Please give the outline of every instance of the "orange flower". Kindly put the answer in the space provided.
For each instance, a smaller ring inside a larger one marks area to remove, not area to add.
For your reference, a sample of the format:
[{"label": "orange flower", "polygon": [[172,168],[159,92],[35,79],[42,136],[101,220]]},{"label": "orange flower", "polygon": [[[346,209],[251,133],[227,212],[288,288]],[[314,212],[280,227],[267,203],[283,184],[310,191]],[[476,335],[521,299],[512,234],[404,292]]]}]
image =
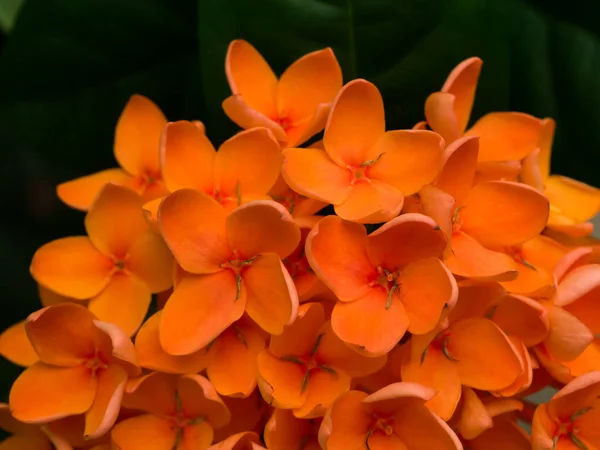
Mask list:
[{"label": "orange flower", "polygon": [[278,80],[268,64],[253,46],[243,40],[233,40],[229,46],[225,65],[227,78],[233,95],[223,101],[223,108],[228,117],[242,128],[247,129],[259,126],[268,128],[282,145],[290,147],[298,146],[323,129],[328,115],[331,103],[342,85],[342,73],[333,51],[329,48],[310,53],[302,57],[289,66]]},{"label": "orange flower", "polygon": [[276,408],[266,425],[264,431],[264,438],[266,445],[269,450],[286,450],[290,449],[313,450],[321,450],[318,440],[318,431],[322,421],[320,418],[306,419],[299,419],[289,410]]},{"label": "orange flower", "polygon": [[300,240],[300,230],[284,207],[273,201],[254,201],[240,207],[228,215],[223,207],[212,198],[198,191],[183,189],[168,196],[159,208],[159,223],[163,236],[182,268],[191,273],[182,277],[163,310],[160,325],[160,343],[166,352],[175,355],[190,354],[204,347],[246,312],[261,328],[272,334],[280,334],[285,326],[297,317],[298,297],[290,276],[281,261],[296,248]]},{"label": "orange flower", "polygon": [[597,430],[600,422],[600,371],[594,371],[578,377],[569,383],[551,398],[549,402],[539,405],[535,412],[532,427],[532,438],[533,450],[581,450],[598,448],[600,444],[600,435]]},{"label": "orange flower", "polygon": [[330,216],[323,219],[315,226],[307,238],[306,247],[307,257],[314,271],[339,299],[332,312],[332,326],[334,331],[343,341],[371,354],[380,355],[389,352],[400,340],[407,330],[417,334],[427,333],[436,326],[446,308],[452,307],[458,293],[454,279],[438,258],[446,245],[443,234],[432,219],[420,214],[405,214],[392,220],[368,236],[364,226]]},{"label": "orange flower", "polygon": [[293,217],[298,218],[315,214],[319,211],[327,206],[327,203],[309,198],[296,192],[288,186],[281,174],[269,192],[272,199],[282,204],[290,213]]},{"label": "orange flower", "polygon": [[369,358],[358,354],[344,344],[333,332],[330,322],[326,320],[324,309],[319,303],[308,303],[300,306],[298,317],[295,322],[285,329],[281,335],[272,337],[268,349],[258,354],[258,368],[260,376],[259,386],[263,395],[269,404],[280,408],[293,409],[294,416],[311,418],[322,416],[337,396],[347,391],[350,387],[351,378],[355,376],[364,376],[379,370],[385,363],[386,357]]},{"label": "orange flower", "polygon": [[447,424],[436,416],[424,405],[435,394],[435,390],[413,383],[402,382],[390,385],[370,395],[359,391],[350,391],[339,396],[323,421],[319,434],[321,446],[329,450],[365,449],[416,449],[457,450],[462,449],[462,444]]},{"label": "orange flower", "polygon": [[25,370],[14,383],[10,392],[10,406],[15,419],[30,423],[42,423],[78,414],[85,414],[85,436],[89,439],[101,436],[108,431],[117,418],[121,400],[128,376],[140,373],[135,361],[135,351],[133,345],[124,333],[114,325],[98,321],[88,309],[74,303],[65,303],[45,308],[29,316],[26,323],[27,333],[41,360]]},{"label": "orange flower", "polygon": [[79,299],[90,299],[89,309],[101,320],[116,324],[129,334],[133,334],[141,325],[151,300],[151,294],[167,289],[172,283],[172,258],[160,235],[150,229],[142,213],[143,199],[129,189],[112,184],[106,184],[85,217],[85,225],[88,236],[69,237],[56,240],[42,246],[34,255],[30,270],[37,282],[59,294]]},{"label": "orange flower", "polygon": [[60,184],[57,188],[57,194],[62,201],[73,208],[85,211],[91,206],[98,193],[105,184],[114,183],[128,187],[139,193],[147,201],[166,194],[160,171],[159,162],[159,141],[163,128],[167,121],[160,109],[149,99],[140,95],[133,95],[129,100],[122,113],[117,124],[115,133],[114,150],[115,157],[121,168],[109,169]]},{"label": "orange flower", "polygon": [[444,166],[435,183],[435,187],[425,186],[420,193],[421,206],[424,212],[435,220],[448,238],[445,265],[456,275],[467,277],[493,278],[504,281],[509,281],[517,276],[518,267],[511,257],[491,249],[518,246],[538,235],[546,225],[549,209],[548,200],[536,190],[520,183],[501,181],[490,181],[473,185],[477,161],[478,147],[478,138],[466,137],[456,141],[446,149]]},{"label": "orange flower", "polygon": [[428,131],[400,130],[385,132],[385,123],[383,101],[377,88],[371,83],[359,79],[346,84],[336,97],[325,131],[323,142],[325,150],[314,148],[303,149],[291,148],[283,151],[284,161],[281,174],[292,189],[305,196],[333,204],[338,215],[347,220],[365,223],[384,222],[399,214],[402,207],[404,196],[414,194],[424,185],[432,181],[437,174],[441,163],[443,141],[438,134]]},{"label": "orange flower", "polygon": [[123,420],[114,427],[111,434],[113,443],[121,450],[160,449],[170,449],[174,448],[204,450],[208,448],[213,441],[214,429],[226,425],[230,420],[231,416],[229,411],[207,379],[199,375],[189,375],[177,376],[154,372],[129,382],[127,386],[127,393],[123,399],[123,406],[144,412],[144,414]]},{"label": "orange flower", "polygon": [[575,237],[589,236],[593,231],[593,225],[590,221],[600,210],[600,190],[584,183],[570,178],[558,175],[550,175],[550,159],[555,126],[554,120],[547,118],[542,121],[542,132],[539,142],[539,149],[531,154],[524,160],[522,177],[523,181],[544,193],[550,201],[550,214],[548,222],[548,227],[556,231]]},{"label": "orange flower", "polygon": [[260,440],[257,434],[252,432],[243,432],[231,436],[224,440],[209,447],[209,450],[267,450],[260,445]]}]

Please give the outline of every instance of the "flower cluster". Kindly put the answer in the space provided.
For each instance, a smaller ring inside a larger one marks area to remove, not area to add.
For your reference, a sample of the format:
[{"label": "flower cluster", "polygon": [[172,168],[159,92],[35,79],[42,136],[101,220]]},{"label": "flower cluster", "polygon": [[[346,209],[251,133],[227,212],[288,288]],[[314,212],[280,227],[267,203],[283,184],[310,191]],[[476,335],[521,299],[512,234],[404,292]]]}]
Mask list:
[{"label": "flower cluster", "polygon": [[[116,126],[114,153],[120,166],[58,185],[57,193],[64,203],[85,212],[86,236],[67,237],[45,244],[34,254],[30,272],[38,284],[43,308],[1,334],[0,353],[25,369],[12,386],[8,405],[0,405],[0,426],[13,433],[1,448],[160,450],[291,450],[403,450],[547,450],[600,449],[600,243],[591,237],[591,219],[600,209],[600,191],[577,181],[549,173],[554,121],[514,112],[488,113],[468,128],[482,61],[473,57],[457,65],[440,90],[425,100],[425,120],[409,130],[386,130],[383,99],[375,85],[361,78],[342,85],[342,73],[331,48],[313,52],[298,59],[278,78],[251,44],[238,39],[230,44],[225,66],[232,95],[222,103],[226,115],[243,129],[215,150],[201,121],[169,122],[151,100],[135,94],[128,102]],[[547,404],[535,405],[527,397],[549,386],[560,389]],[[532,422],[530,435],[516,421]]]}]

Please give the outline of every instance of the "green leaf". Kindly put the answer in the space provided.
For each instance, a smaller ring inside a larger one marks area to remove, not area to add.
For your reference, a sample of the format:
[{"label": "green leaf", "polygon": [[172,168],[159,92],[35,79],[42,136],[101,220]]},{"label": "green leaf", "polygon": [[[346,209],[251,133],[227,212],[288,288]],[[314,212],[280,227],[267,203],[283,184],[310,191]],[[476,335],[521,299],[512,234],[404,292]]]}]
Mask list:
[{"label": "green leaf", "polygon": [[13,26],[24,0],[2,0],[0,3],[0,30],[3,32],[8,34],[11,30]]}]

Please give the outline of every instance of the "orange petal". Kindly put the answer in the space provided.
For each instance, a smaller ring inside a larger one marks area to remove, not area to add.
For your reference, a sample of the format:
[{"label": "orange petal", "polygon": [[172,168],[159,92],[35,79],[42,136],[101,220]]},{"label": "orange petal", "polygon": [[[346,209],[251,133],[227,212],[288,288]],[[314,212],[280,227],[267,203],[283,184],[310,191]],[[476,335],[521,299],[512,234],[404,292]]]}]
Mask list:
[{"label": "orange petal", "polygon": [[310,198],[334,204],[342,204],[351,194],[351,172],[342,166],[337,165],[323,150],[310,148],[305,149],[291,148],[282,152],[283,158],[282,175],[288,185],[295,191]]},{"label": "orange petal", "polygon": [[583,322],[594,334],[600,333],[600,320],[598,308],[598,295],[600,292],[600,265],[594,264],[589,265],[576,268],[565,276],[559,285],[554,303],[560,306]]},{"label": "orange petal", "polygon": [[544,228],[548,219],[549,209],[548,200],[536,190],[525,185],[511,182],[497,181],[492,181],[477,185],[471,190],[467,198],[465,207],[460,212],[460,217],[462,221],[462,230],[479,241],[484,246],[496,247],[517,245],[524,242],[540,233]]},{"label": "orange petal", "polygon": [[536,408],[532,423],[532,444],[534,449],[539,449],[550,450],[555,448],[554,436],[556,429],[556,424],[554,420],[550,415],[548,405],[547,403],[542,403]]},{"label": "orange petal", "polygon": [[243,194],[266,194],[276,181],[280,173],[281,161],[281,156],[278,142],[270,131],[265,128],[253,128],[253,129],[241,132],[232,137],[221,145],[215,159],[215,187],[222,196],[239,197]]},{"label": "orange petal", "polygon": [[[319,303],[306,303],[299,306],[298,315],[295,321],[285,328],[283,333],[279,335],[270,337],[269,350],[272,355],[279,358],[283,358],[290,355],[299,356],[310,354],[314,348],[318,338],[319,332],[326,320],[323,306]],[[322,344],[323,339],[319,340]]]},{"label": "orange petal", "polygon": [[[532,446],[529,435],[515,422],[503,419],[501,420],[496,420],[492,429],[486,431],[468,443],[469,447],[473,450],[503,450],[507,449],[516,450],[530,450]],[[553,445],[551,439],[550,444]],[[533,448],[539,448],[534,446]]]},{"label": "orange petal", "polygon": [[425,116],[431,129],[440,134],[447,143],[451,143],[460,137],[461,133],[456,115],[455,108],[456,97],[453,94],[444,92],[436,92],[429,95],[425,103]]},{"label": "orange petal", "polygon": [[522,164],[522,168],[520,176],[520,181],[532,187],[541,192],[544,192],[544,180],[540,171],[539,163],[538,163],[540,155],[540,150],[538,147],[523,159]]},{"label": "orange petal", "polygon": [[256,200],[238,208],[227,217],[226,227],[228,240],[232,250],[237,251],[240,259],[246,260],[263,253],[272,252],[283,258],[289,255],[299,244],[301,235],[299,227],[286,209],[280,204],[270,200]]},{"label": "orange petal", "polygon": [[141,325],[148,310],[151,300],[151,294],[145,283],[138,279],[133,275],[119,274],[115,274],[106,288],[97,296],[90,300],[88,307],[91,312],[102,321],[114,323],[129,335],[133,335]]},{"label": "orange petal", "polygon": [[508,335],[520,338],[528,347],[536,345],[542,341],[547,335],[549,327],[549,320],[545,308],[538,302],[522,296],[514,295],[508,295],[495,307],[489,317]]},{"label": "orange petal", "polygon": [[369,154],[372,148],[385,132],[385,121],[383,100],[379,91],[372,83],[362,79],[357,79],[346,84],[339,92],[335,100],[327,123],[323,140],[327,154],[340,166],[344,168],[348,165],[357,167],[369,160]]},{"label": "orange petal", "polygon": [[267,349],[259,354],[257,360],[259,373],[262,380],[269,386],[273,400],[273,406],[289,409],[300,408],[304,403],[306,395],[302,389],[305,372],[302,366],[294,362],[274,357]]},{"label": "orange petal", "polygon": [[138,195],[129,189],[112,184],[107,184],[102,189],[87,214],[85,220],[86,231],[95,247],[104,254],[119,260],[124,259],[134,240],[149,228],[142,211],[143,199]]},{"label": "orange petal", "polygon": [[96,391],[97,381],[90,373],[89,369],[84,366],[66,367],[57,367],[38,362],[25,370],[14,382],[10,392],[9,402],[13,416],[18,420],[33,423],[41,423],[59,419],[67,416],[84,413],[91,407]]},{"label": "orange petal", "polygon": [[345,342],[356,346],[374,355],[381,355],[390,351],[400,340],[404,335],[409,325],[409,317],[401,301],[394,295],[391,302],[388,301],[388,294],[381,288],[372,288],[366,295],[356,300],[344,303],[338,301],[333,310],[331,321],[334,332]]},{"label": "orange petal", "polygon": [[464,387],[462,391],[462,406],[460,412],[460,416],[458,420],[458,429],[463,438],[469,440],[473,439],[486,430],[492,428],[493,424],[492,418],[486,409],[484,404],[474,391],[470,388]]},{"label": "orange petal", "polygon": [[521,160],[537,147],[541,133],[541,120],[527,114],[512,112],[496,112],[487,114],[478,120],[465,134],[471,136],[480,136],[479,157],[479,162],[494,161],[504,161]]},{"label": "orange petal", "polygon": [[458,126],[458,130],[459,134],[463,134],[468,124],[475,96],[478,81],[483,61],[477,57],[472,57],[463,61],[452,70],[442,87],[441,92],[453,94],[455,98],[454,105],[454,110]]},{"label": "orange petal", "polygon": [[159,209],[158,217],[161,233],[177,261],[186,271],[194,273],[214,273],[221,270],[221,264],[228,260],[231,254],[226,235],[226,211],[212,198],[205,194],[194,190],[182,189],[166,197]]},{"label": "orange petal", "polygon": [[544,118],[542,121],[542,130],[539,145],[540,153],[538,159],[539,171],[544,182],[547,180],[550,174],[550,169],[551,153],[555,130],[555,121],[550,118]]},{"label": "orange petal", "polygon": [[398,189],[405,195],[411,195],[415,193],[425,185],[433,181],[441,167],[444,141],[438,134],[431,131],[411,130],[399,130],[386,132],[377,142],[371,151],[374,162],[365,169],[365,176],[382,181]]},{"label": "orange petal", "polygon": [[475,176],[475,184],[482,183],[488,181],[511,181],[515,182],[519,181],[524,182],[520,178],[520,174],[522,171],[522,165],[520,161],[490,161],[488,162],[479,162],[477,165],[477,170]]},{"label": "orange petal", "polygon": [[545,193],[553,207],[558,209],[561,213],[572,219],[576,222],[584,222],[593,218],[600,210],[600,189],[591,186],[576,180],[567,177],[556,175],[552,175],[545,182]]},{"label": "orange petal", "polygon": [[451,324],[468,318],[481,317],[487,316],[507,295],[506,291],[499,283],[485,280],[464,280],[458,282],[459,290],[459,295],[458,302],[450,312],[448,317]]},{"label": "orange petal", "polygon": [[240,397],[248,397],[256,387],[258,374],[257,363],[257,356],[266,346],[265,338],[258,326],[251,321],[242,319],[231,326],[219,336],[211,346],[209,352],[211,359],[207,369],[207,375],[219,394],[229,396]]},{"label": "orange petal", "polygon": [[342,301],[350,301],[363,296],[369,291],[369,283],[378,273],[366,254],[367,238],[364,226],[343,220],[336,216],[327,216],[316,225],[309,234],[306,240],[306,255],[311,267],[319,277],[334,293]]},{"label": "orange petal", "polygon": [[[96,328],[97,335],[96,339],[100,341],[98,345],[101,356],[109,362],[118,364],[125,368],[128,372],[129,376],[139,376],[141,371],[138,365],[134,346],[128,335],[119,327],[115,324],[94,320],[94,325]],[[107,354],[110,350],[110,356]]]},{"label": "orange petal", "polygon": [[231,42],[227,52],[225,66],[228,81],[233,94],[240,94],[249,107],[271,118],[278,118],[276,103],[277,78],[261,54],[250,44],[244,40],[239,39]]},{"label": "orange petal", "polygon": [[284,450],[299,447],[300,444],[306,441],[316,440],[316,420],[309,419],[305,420],[296,418],[290,410],[276,408],[273,412],[264,429],[264,440],[268,448],[272,450]]},{"label": "orange petal", "polygon": [[[76,299],[61,295],[54,292],[43,286],[38,284],[38,292],[42,306],[50,306],[61,303],[70,302],[76,301]],[[78,302],[84,304],[86,302]]]},{"label": "orange petal", "polygon": [[[549,231],[553,231],[558,232],[561,237],[567,242],[569,237],[574,238],[585,238],[590,236],[594,230],[594,224],[590,222],[577,223],[572,219],[556,211],[556,208],[552,204],[547,226]],[[572,239],[576,242],[576,239]]]},{"label": "orange petal", "polygon": [[422,209],[424,214],[432,218],[443,233],[446,243],[444,251],[442,255],[445,259],[451,254],[452,246],[453,224],[452,223],[456,205],[455,200],[451,195],[440,189],[432,185],[425,185],[419,193]]},{"label": "orange petal", "polygon": [[126,265],[126,269],[133,275],[141,280],[153,294],[164,291],[170,288],[173,283],[173,277],[174,263],[172,255],[165,243],[161,235],[151,230],[148,230],[137,238],[133,243],[129,249]]},{"label": "orange petal", "polygon": [[[371,415],[367,413],[362,403],[365,398],[367,398],[367,394],[359,391],[350,391],[338,397],[333,405],[331,411],[331,433],[327,440],[327,444],[326,448],[333,450],[344,449],[358,449],[364,447],[368,431],[372,423],[372,419]],[[326,425],[325,419],[322,426]],[[320,433],[324,430],[321,428]]]},{"label": "orange petal", "polygon": [[5,450],[54,450],[52,445],[45,436],[41,434],[39,435],[14,435],[5,439],[0,442],[0,449]]},{"label": "orange petal", "polygon": [[[532,358],[527,348],[523,342],[519,337],[508,335],[509,338],[514,347],[518,351],[518,355],[521,362],[522,369],[519,375],[512,384],[507,387],[496,392],[495,395],[503,397],[511,397],[526,390],[531,386],[533,379],[533,373]],[[491,411],[490,407],[487,411]]]},{"label": "orange petal", "polygon": [[337,397],[350,389],[351,379],[346,373],[336,371],[333,373],[323,370],[312,370],[308,376],[305,392],[305,399],[301,407],[294,409],[294,416],[301,418],[308,418],[321,417],[335,400]]},{"label": "orange petal", "polygon": [[154,174],[159,173],[159,143],[162,131],[167,121],[160,109],[151,101],[147,98],[136,94],[131,97],[123,110],[116,127],[114,149],[115,156],[120,165],[128,172],[133,175],[148,174]]},{"label": "orange petal", "polygon": [[176,356],[170,355],[163,350],[160,344],[159,333],[159,325],[162,312],[159,311],[146,320],[136,335],[135,340],[135,346],[137,358],[140,366],[149,369],[169,373],[197,373],[203,370],[208,366],[209,359],[204,349],[186,356]]},{"label": "orange petal", "polygon": [[576,317],[564,309],[545,302],[545,305],[550,325],[549,332],[544,341],[545,348],[551,356],[561,361],[571,361],[581,354],[592,341],[594,337],[592,333],[586,325]]},{"label": "orange petal", "polygon": [[185,121],[178,121],[167,124],[161,139],[160,151],[163,179],[168,189],[172,192],[181,189],[189,188],[212,194],[214,187],[214,165],[216,153],[215,149],[203,131],[191,122]]},{"label": "orange petal", "polygon": [[176,401],[177,383],[179,378],[178,376],[157,372],[152,372],[148,374],[137,378],[130,379],[126,387],[126,393],[123,399],[123,407],[133,410],[152,413],[158,416],[167,416],[176,415],[178,406]]},{"label": "orange petal", "polygon": [[98,251],[88,237],[67,237],[50,242],[39,248],[34,255],[30,269],[32,275],[38,283],[59,294],[79,299],[87,299],[96,295],[104,289],[110,280],[114,266],[113,262]]},{"label": "orange petal", "polygon": [[297,315],[299,302],[293,281],[277,255],[272,253],[263,253],[249,265],[242,274],[243,284],[246,290],[246,312],[261,328],[271,334],[279,334],[283,332],[285,325],[293,322]]},{"label": "orange petal", "polygon": [[215,428],[219,428],[225,425],[231,420],[231,416],[230,412],[217,393],[213,385],[204,376],[193,374],[181,376],[178,381],[177,390],[181,403],[181,407],[184,415],[192,419],[206,419],[210,425]]},{"label": "orange petal", "polygon": [[208,450],[259,450],[263,448],[259,444],[260,440],[257,434],[253,432],[243,432],[231,435],[226,439],[217,443],[212,445]]},{"label": "orange petal", "polygon": [[93,322],[95,318],[93,314],[83,306],[73,303],[64,303],[58,305],[47,307],[31,314],[25,322],[25,326],[29,339],[40,358],[44,363],[60,366],[74,366],[83,363],[89,356],[94,354],[95,347],[94,336],[96,332]]},{"label": "orange petal", "polygon": [[271,408],[267,403],[263,402],[260,391],[257,388],[249,397],[245,398],[223,397],[223,401],[231,412],[232,420],[226,425],[215,430],[215,434],[214,441],[221,441],[232,435],[250,430],[260,433],[262,432],[266,415]]},{"label": "orange petal", "polygon": [[280,124],[277,116],[267,116],[263,113],[256,110],[245,101],[243,96],[238,94],[230,96],[223,101],[222,107],[226,115],[235,123],[243,129],[249,129],[259,127],[269,129],[278,141],[283,143],[287,142],[287,137],[286,132]]},{"label": "orange petal", "polygon": [[113,429],[111,433],[112,441],[122,450],[161,450],[173,448],[176,442],[177,436],[177,431],[168,420],[150,414],[140,415],[141,416],[132,417],[118,423]]},{"label": "orange petal", "polygon": [[569,419],[583,408],[591,406],[596,406],[598,396],[600,393],[600,371],[594,371],[578,377],[569,383],[553,396],[549,403],[549,413],[553,418]]},{"label": "orange petal", "polygon": [[17,365],[25,367],[29,366],[38,361],[39,357],[31,343],[26,332],[24,320],[15,324],[5,329],[0,335],[0,355]]},{"label": "orange petal", "polygon": [[408,316],[409,323],[408,330],[414,334],[424,334],[434,329],[440,320],[445,309],[450,308],[455,304],[458,296],[458,289],[453,276],[438,258],[424,258],[411,263],[402,270],[399,281],[399,296]]},{"label": "orange petal", "polygon": [[159,327],[160,343],[163,349],[171,355],[188,355],[199,350],[207,345],[229,326],[241,317],[246,306],[246,290],[243,282],[238,293],[235,274],[227,269],[213,274],[203,275],[189,275],[181,279],[172,295],[163,310]]},{"label": "orange petal", "polygon": [[461,383],[456,369],[451,361],[443,355],[441,350],[432,346],[426,349],[426,353],[416,355],[413,358],[408,351],[403,352],[403,356],[401,366],[402,381],[418,383],[436,390],[436,395],[425,403],[435,413],[445,420],[449,420],[452,416],[458,404],[461,394]]},{"label": "orange petal", "polygon": [[[305,142],[316,134],[323,130],[326,124],[331,108],[331,103],[320,103],[317,107],[313,116],[308,120],[304,120],[288,125],[286,129],[287,137],[287,143],[283,145],[289,147],[297,147]],[[322,145],[317,147],[312,145],[308,147],[324,149]]]},{"label": "orange petal", "polygon": [[349,197],[342,203],[335,206],[335,212],[343,219],[361,223],[379,223],[384,222],[398,215],[402,209],[404,196],[398,189],[386,183],[374,179],[369,182],[365,181],[354,184]]},{"label": "orange petal", "polygon": [[444,158],[442,168],[435,182],[436,186],[453,196],[458,206],[462,206],[474,182],[479,146],[479,138],[466,136],[457,140],[447,147],[444,153]]},{"label": "orange petal", "polygon": [[504,388],[511,384],[521,372],[521,365],[517,351],[512,345],[507,337],[496,324],[487,319],[479,318],[474,318],[461,321],[451,326],[450,339],[447,342],[447,351],[455,360],[455,366],[462,383],[467,386],[483,390],[496,390]]},{"label": "orange petal", "polygon": [[424,258],[440,256],[446,244],[443,234],[432,219],[424,215],[416,213],[407,213],[390,221],[369,235],[367,239],[367,252],[374,266],[382,266],[391,272],[395,271],[412,262]]},{"label": "orange petal", "polygon": [[105,170],[62,183],[57,186],[57,195],[67,205],[78,210],[87,211],[97,196],[100,191],[106,184],[111,183],[128,187],[135,190],[139,187],[136,182],[135,178],[130,175],[121,169],[116,168]]},{"label": "orange petal", "polygon": [[128,377],[127,371],[119,365],[111,364],[106,369],[99,372],[97,378],[97,391],[92,405],[85,415],[85,422],[84,439],[96,439],[106,434],[112,427],[117,419],[120,409],[125,387]]},{"label": "orange petal", "polygon": [[189,450],[208,449],[210,445],[213,441],[214,433],[212,426],[208,422],[202,421],[201,423],[186,425],[183,429],[181,440],[177,446],[177,450]]},{"label": "orange petal", "polygon": [[150,228],[158,230],[158,210],[160,205],[164,199],[164,197],[160,197],[153,200],[149,201],[144,204],[142,208],[144,216],[150,227]]},{"label": "orange petal", "polygon": [[516,263],[506,254],[487,249],[474,239],[463,232],[453,233],[452,240],[452,252],[444,262],[453,274],[471,278],[486,278],[500,280],[512,280],[518,275]]}]

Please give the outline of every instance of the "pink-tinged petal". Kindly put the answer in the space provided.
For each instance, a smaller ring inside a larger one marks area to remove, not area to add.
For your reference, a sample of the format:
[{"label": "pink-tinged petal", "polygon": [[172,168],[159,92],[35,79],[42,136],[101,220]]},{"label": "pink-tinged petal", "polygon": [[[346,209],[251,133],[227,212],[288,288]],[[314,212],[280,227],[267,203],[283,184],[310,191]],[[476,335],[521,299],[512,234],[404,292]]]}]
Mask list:
[{"label": "pink-tinged petal", "polygon": [[385,182],[399,190],[405,195],[411,195],[415,193],[425,185],[433,181],[441,167],[444,141],[440,135],[431,131],[409,130],[396,130],[385,133],[375,144],[369,156],[374,162],[367,166],[365,173],[367,177]]},{"label": "pink-tinged petal", "polygon": [[105,359],[111,363],[118,364],[125,368],[130,376],[139,376],[141,371],[137,364],[137,359],[134,345],[127,334],[115,324],[95,320],[94,324],[101,334],[101,344],[110,343],[110,347],[111,355],[102,355]]},{"label": "pink-tinged petal", "polygon": [[384,182],[374,179],[367,182],[367,181],[354,184],[349,197],[342,203],[335,206],[335,211],[341,218],[355,222],[362,223],[380,223],[391,219],[399,214],[402,209],[404,196],[398,189]]},{"label": "pink-tinged petal", "polygon": [[291,148],[282,152],[283,158],[282,175],[287,184],[295,191],[310,198],[334,204],[341,204],[349,197],[352,189],[351,182],[352,173],[347,169],[335,163],[323,150],[310,148],[305,149]]},{"label": "pink-tinged petal", "polygon": [[483,63],[481,59],[477,57],[472,57],[463,61],[454,68],[448,76],[440,92],[452,94],[455,98],[454,105],[454,109],[458,127],[459,134],[464,133],[469,121],[481,68]]},{"label": "pink-tinged petal", "polygon": [[32,345],[27,335],[24,321],[15,324],[5,329],[0,335],[0,355],[15,364],[20,366],[27,367],[38,361],[39,357]]},{"label": "pink-tinged petal", "polygon": [[239,39],[231,42],[226,55],[225,68],[228,81],[233,94],[239,94],[251,108],[269,117],[277,117],[276,93],[278,80],[266,61],[254,47],[245,40]]},{"label": "pink-tinged petal", "polygon": [[451,143],[460,137],[461,133],[459,130],[459,126],[455,110],[455,96],[449,93],[441,92],[436,92],[429,95],[425,103],[425,116],[431,129],[440,134],[447,143]]},{"label": "pink-tinged petal", "polygon": [[582,297],[595,293],[596,289],[600,288],[600,265],[596,264],[590,264],[578,267],[568,273],[560,282],[558,286],[555,299],[552,302],[558,306],[565,306],[570,305],[576,302],[578,303]]},{"label": "pink-tinged petal", "polygon": [[385,121],[383,100],[379,91],[372,83],[362,79],[357,79],[346,84],[339,92],[333,104],[326,128],[323,140],[326,151],[333,161],[343,168],[348,165],[357,167],[369,160],[369,152],[385,131]]},{"label": "pink-tinged petal", "polygon": [[306,256],[312,268],[319,277],[334,293],[342,301],[350,301],[363,296],[369,291],[369,283],[372,277],[376,277],[377,273],[367,254],[367,238],[364,226],[343,220],[336,216],[327,216],[316,225],[309,234],[306,240]]},{"label": "pink-tinged petal", "polygon": [[85,415],[85,422],[84,439],[94,439],[99,438],[107,433],[112,427],[117,419],[120,409],[125,387],[128,377],[127,371],[119,365],[111,364],[106,369],[99,372],[97,378],[98,384],[94,401]]},{"label": "pink-tinged petal", "polygon": [[216,152],[214,147],[203,131],[191,122],[185,121],[178,121],[167,124],[161,138],[160,149],[162,175],[167,188],[172,192],[187,188],[199,190],[208,194],[212,193],[214,186],[213,172]]},{"label": "pink-tinged petal", "polygon": [[231,120],[243,129],[250,129],[258,127],[266,128],[270,130],[278,141],[283,143],[287,142],[287,137],[286,132],[279,123],[271,118],[276,116],[268,116],[256,110],[245,101],[243,95],[232,95],[223,101],[222,106],[225,113]]},{"label": "pink-tinged petal", "polygon": [[159,327],[160,342],[163,349],[171,355],[188,355],[199,350],[207,345],[229,326],[241,317],[246,306],[246,292],[245,283],[241,283],[238,291],[236,277],[232,271],[225,270],[217,273],[205,275],[189,275],[183,278],[179,283],[162,311],[161,321]]},{"label": "pink-tinged petal", "polygon": [[83,300],[91,298],[101,292],[109,282],[114,268],[114,262],[105,256],[96,249],[88,237],[67,237],[50,242],[39,248],[34,255],[30,268],[31,274],[39,284],[59,294]]},{"label": "pink-tinged petal", "polygon": [[541,120],[527,114],[512,112],[497,112],[487,114],[478,120],[465,134],[469,136],[480,136],[479,162],[521,160],[537,147],[540,139],[542,124]]},{"label": "pink-tinged petal", "polygon": [[441,170],[435,182],[435,186],[443,190],[453,196],[458,206],[462,206],[474,182],[479,148],[479,138],[467,136],[457,140],[448,146],[445,151]]},{"label": "pink-tinged petal", "polygon": [[226,226],[226,211],[214,199],[203,193],[194,190],[182,189],[166,197],[159,209],[158,217],[161,233],[177,261],[186,271],[194,273],[214,273],[222,270],[221,265],[232,255],[227,241]]}]

